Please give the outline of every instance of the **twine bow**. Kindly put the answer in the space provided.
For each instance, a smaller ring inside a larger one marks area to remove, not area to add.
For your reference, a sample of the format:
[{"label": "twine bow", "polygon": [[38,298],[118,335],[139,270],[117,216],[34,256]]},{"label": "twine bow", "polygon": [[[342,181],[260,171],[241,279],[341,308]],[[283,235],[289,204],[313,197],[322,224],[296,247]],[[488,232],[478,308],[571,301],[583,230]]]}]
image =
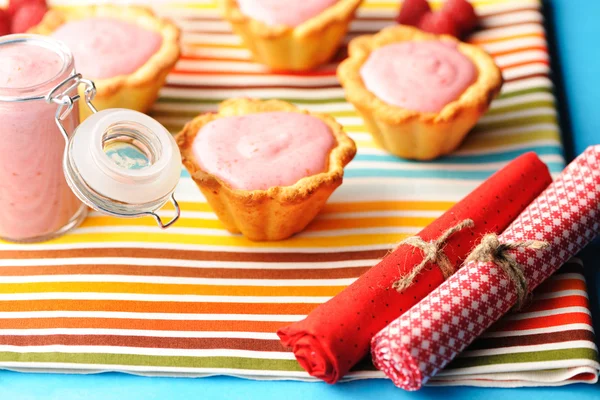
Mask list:
[{"label": "twine bow", "polygon": [[402,245],[409,245],[419,249],[423,252],[424,256],[422,261],[411,270],[412,271],[392,284],[393,288],[400,292],[404,290],[410,286],[418,275],[428,263],[437,264],[442,272],[445,280],[454,273],[454,267],[444,252],[443,248],[450,237],[456,233],[468,227],[470,228],[474,226],[474,221],[470,219],[466,219],[443,232],[443,233],[436,241],[427,242],[418,236],[412,236],[399,243],[398,247]]},{"label": "twine bow", "polygon": [[517,310],[521,308],[525,300],[528,293],[528,284],[522,268],[517,262],[514,256],[508,252],[521,248],[537,250],[543,249],[549,246],[547,242],[531,240],[515,242],[501,243],[496,234],[489,234],[484,237],[479,245],[474,249],[466,260],[466,262],[492,262],[502,269],[514,284],[517,296],[517,302],[515,306]]}]

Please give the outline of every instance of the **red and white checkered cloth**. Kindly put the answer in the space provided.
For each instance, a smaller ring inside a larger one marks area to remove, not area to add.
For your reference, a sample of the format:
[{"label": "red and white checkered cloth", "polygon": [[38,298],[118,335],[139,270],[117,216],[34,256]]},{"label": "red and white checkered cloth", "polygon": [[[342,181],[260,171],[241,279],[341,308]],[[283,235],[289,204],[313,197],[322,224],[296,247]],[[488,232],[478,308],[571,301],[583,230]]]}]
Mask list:
[{"label": "red and white checkered cloth", "polygon": [[[372,355],[375,366],[391,378],[396,386],[408,390],[417,390],[451,361],[480,335],[514,306],[517,300],[515,287],[504,271],[493,263],[470,262],[420,302],[377,334],[372,341]],[[553,273],[572,256],[578,252],[600,232],[600,145],[589,148],[566,168],[561,174],[513,223],[499,238],[500,243],[533,240],[548,242],[550,246],[543,250],[521,249],[512,253],[522,268],[531,291]]]}]

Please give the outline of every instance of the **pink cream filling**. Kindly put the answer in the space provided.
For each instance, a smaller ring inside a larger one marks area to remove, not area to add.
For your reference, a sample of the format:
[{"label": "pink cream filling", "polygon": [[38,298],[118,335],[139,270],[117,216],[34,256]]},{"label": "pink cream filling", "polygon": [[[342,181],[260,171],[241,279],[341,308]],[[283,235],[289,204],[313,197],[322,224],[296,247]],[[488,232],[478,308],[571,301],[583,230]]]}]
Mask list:
[{"label": "pink cream filling", "polygon": [[293,27],[297,26],[314,17],[337,2],[339,0],[238,0],[238,5],[242,13],[252,18],[262,22],[269,26],[284,25]]},{"label": "pink cream filling", "polygon": [[419,42],[403,42],[386,45],[373,51],[362,67],[360,73],[366,88],[381,100],[391,105],[422,112],[439,112],[449,103],[457,99],[477,78],[477,70],[473,63],[457,49],[455,43],[436,41],[421,41]]},{"label": "pink cream filling", "polygon": [[5,45],[2,50],[2,62],[0,62],[0,87],[8,89],[16,89],[36,86],[47,82],[56,76],[60,72],[64,62],[60,56],[53,51],[39,46],[18,44],[14,45]]},{"label": "pink cream filling", "polygon": [[61,26],[53,33],[53,37],[64,42],[72,52],[74,56],[76,69],[86,77],[93,79],[104,79],[132,73],[141,67],[160,47],[162,43],[162,36],[158,33],[143,28],[137,25],[114,18],[95,17],[86,19],[69,22]]},{"label": "pink cream filling", "polygon": [[264,190],[272,187],[293,185],[302,178],[325,171],[327,167],[328,156],[335,143],[332,133],[327,125],[319,119],[308,115],[290,112],[268,112],[217,119],[207,124],[198,132],[192,146],[193,154],[202,169],[218,177],[235,189],[252,190]]}]

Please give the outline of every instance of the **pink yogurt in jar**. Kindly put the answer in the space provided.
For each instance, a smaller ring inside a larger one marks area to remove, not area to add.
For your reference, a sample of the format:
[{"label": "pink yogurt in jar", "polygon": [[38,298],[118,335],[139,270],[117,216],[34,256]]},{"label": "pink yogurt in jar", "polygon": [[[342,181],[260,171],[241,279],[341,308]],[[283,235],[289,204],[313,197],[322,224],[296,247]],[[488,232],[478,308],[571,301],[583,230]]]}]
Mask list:
[{"label": "pink yogurt in jar", "polygon": [[[10,35],[0,38],[0,147],[0,239],[14,241],[41,241],[62,233],[78,225],[85,217],[87,210],[71,191],[65,180],[62,164],[65,142],[55,122],[56,104],[48,104],[43,97],[62,81],[74,73],[73,57],[65,46],[54,40],[34,35]],[[76,107],[62,123],[70,135],[79,122]]]}]

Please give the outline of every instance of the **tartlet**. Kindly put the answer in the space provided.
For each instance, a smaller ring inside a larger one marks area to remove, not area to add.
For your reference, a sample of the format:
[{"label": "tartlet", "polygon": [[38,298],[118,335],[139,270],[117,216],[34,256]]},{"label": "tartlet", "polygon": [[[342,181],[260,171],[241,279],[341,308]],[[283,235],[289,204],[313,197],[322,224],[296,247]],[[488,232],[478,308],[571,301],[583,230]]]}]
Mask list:
[{"label": "tartlet", "polygon": [[310,70],[332,59],[340,45],[347,31],[356,11],[362,0],[340,0],[316,16],[295,27],[281,25],[271,26],[247,16],[239,8],[237,0],[219,0],[224,18],[230,22],[235,33],[241,37],[244,44],[251,52],[255,61],[266,65],[270,68],[277,71],[303,71]]},{"label": "tartlet", "polygon": [[[272,241],[285,239],[305,228],[319,212],[335,189],[341,185],[345,167],[353,158],[356,152],[356,145],[344,132],[342,128],[332,117],[299,109],[289,103],[277,100],[229,99],[220,104],[218,113],[203,114],[188,123],[175,138],[180,148],[184,165],[227,230],[233,233],[241,233],[249,239],[255,241]],[[201,128],[210,122],[225,117],[242,115],[279,111],[306,114],[317,118],[327,125],[335,140],[334,146],[329,153],[326,171],[302,178],[293,185],[272,187],[265,190],[249,190],[235,189],[216,176],[201,169],[192,150],[192,144]]]},{"label": "tartlet", "polygon": [[[501,72],[490,55],[479,47],[459,41],[452,36],[431,34],[412,27],[400,25],[386,28],[374,35],[366,35],[355,38],[349,43],[349,57],[338,66],[337,76],[345,90],[346,99],[353,104],[363,118],[367,128],[379,145],[396,156],[409,159],[430,160],[452,152],[459,146],[467,134],[489,107],[492,100],[500,91],[503,81]],[[448,41],[456,44],[456,49],[465,56],[474,64],[477,74],[476,80],[456,99],[448,103],[438,112],[422,112],[403,108],[386,103],[366,88],[360,73],[361,68],[374,50],[387,45],[405,41]]]},{"label": "tartlet", "polygon": [[[97,17],[116,19],[135,24],[150,31],[159,33],[162,37],[162,43],[156,52],[140,67],[131,74],[121,75],[101,79],[91,76],[83,77],[93,80],[96,86],[97,92],[93,103],[97,109],[101,110],[111,108],[126,108],[144,112],[148,111],[158,97],[160,88],[164,85],[167,76],[177,61],[180,55],[179,30],[173,23],[168,20],[157,17],[150,9],[136,6],[91,5],[57,9],[52,9],[47,12],[40,24],[30,29],[29,33],[50,35],[60,27],[67,22]],[[81,104],[80,113],[82,120],[90,114],[89,108]]]}]

